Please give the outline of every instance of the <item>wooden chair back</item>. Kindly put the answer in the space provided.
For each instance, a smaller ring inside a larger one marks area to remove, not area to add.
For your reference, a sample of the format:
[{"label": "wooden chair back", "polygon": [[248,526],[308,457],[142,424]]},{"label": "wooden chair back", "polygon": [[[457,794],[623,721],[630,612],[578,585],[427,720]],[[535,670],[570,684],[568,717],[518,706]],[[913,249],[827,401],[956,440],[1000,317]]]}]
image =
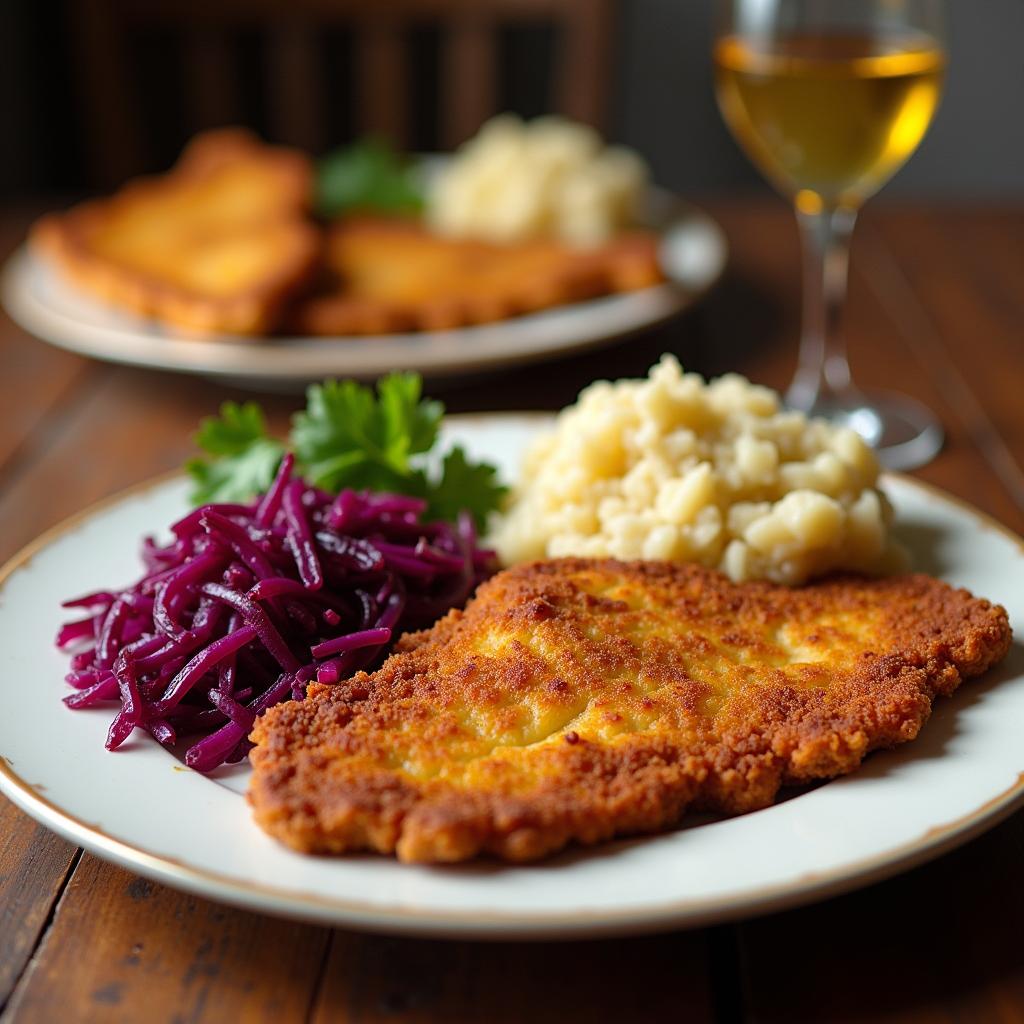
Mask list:
[{"label": "wooden chair back", "polygon": [[354,134],[376,134],[404,147],[411,145],[415,82],[409,54],[409,33],[418,26],[436,27],[439,41],[436,121],[439,146],[450,149],[470,136],[499,106],[500,32],[507,27],[544,25],[554,28],[555,48],[547,108],[602,128],[608,93],[613,0],[71,0],[81,99],[84,105],[86,154],[95,184],[110,187],[154,163],[146,151],[146,103],[132,77],[133,40],[141,32],[164,32],[181,46],[180,104],[187,131],[246,121],[233,39],[241,31],[260,37],[262,92],[266,99],[266,132],[271,139],[317,152],[344,139],[332,138],[326,108],[338,98],[329,94],[322,50],[317,44],[321,33],[340,28],[352,33],[351,123]]}]

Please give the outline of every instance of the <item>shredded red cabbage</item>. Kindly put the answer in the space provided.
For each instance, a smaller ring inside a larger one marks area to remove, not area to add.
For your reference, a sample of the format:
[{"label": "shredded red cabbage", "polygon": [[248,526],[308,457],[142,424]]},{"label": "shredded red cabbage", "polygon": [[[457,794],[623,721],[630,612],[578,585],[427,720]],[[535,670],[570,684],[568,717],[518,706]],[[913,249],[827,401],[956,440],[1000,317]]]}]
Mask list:
[{"label": "shredded red cabbage", "polygon": [[222,504],[199,507],[172,526],[173,541],[161,547],[151,537],[143,541],[144,576],[128,589],[99,591],[65,602],[64,607],[86,609],[89,616],[64,624],[56,636],[57,647],[73,650],[67,682],[76,690],[63,699],[70,708],[85,708],[111,701],[121,702],[105,744],[115,750],[138,728],[169,748],[187,736],[186,764],[202,772],[245,758],[252,746],[247,737],[258,714],[287,698],[302,698],[310,680],[331,684],[381,662],[401,632],[428,626],[451,608],[460,606],[495,568],[493,553],[480,547],[469,515],[456,522],[421,522],[426,503],[413,497],[346,490],[334,497],[293,476],[293,461],[288,455],[267,494],[250,504]]}]

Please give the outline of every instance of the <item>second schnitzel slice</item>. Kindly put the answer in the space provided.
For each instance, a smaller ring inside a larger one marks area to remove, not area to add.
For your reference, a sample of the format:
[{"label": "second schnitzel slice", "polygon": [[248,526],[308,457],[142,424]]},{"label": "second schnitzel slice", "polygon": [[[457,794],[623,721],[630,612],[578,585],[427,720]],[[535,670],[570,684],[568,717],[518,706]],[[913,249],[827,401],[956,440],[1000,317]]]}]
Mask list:
[{"label": "second schnitzel slice", "polygon": [[442,330],[490,322],[616,292],[638,289],[662,282],[664,276],[659,267],[656,236],[636,231],[591,249],[578,249],[553,239],[502,244],[439,236],[415,220],[356,215],[338,222],[328,231],[326,265],[334,281],[327,290],[298,303],[293,315],[296,330],[319,335],[372,334],[421,330]]},{"label": "second schnitzel slice", "polygon": [[951,694],[963,679],[983,672],[1007,653],[1011,635],[1004,609],[923,575],[876,579],[837,577],[796,589],[761,583],[734,584],[717,572],[690,565],[567,559],[515,567],[489,580],[464,612],[454,611],[430,630],[407,637],[381,669],[335,686],[312,686],[307,700],[274,707],[255,725],[251,798],[258,824],[296,850],[326,852],[373,849],[410,861],[458,861],[485,852],[515,861],[537,858],[572,842],[592,843],[619,834],[655,831],[673,825],[688,806],[734,813],[765,807],[783,784],[835,776],[854,770],[869,751],[913,739],[929,715],[934,696]]}]

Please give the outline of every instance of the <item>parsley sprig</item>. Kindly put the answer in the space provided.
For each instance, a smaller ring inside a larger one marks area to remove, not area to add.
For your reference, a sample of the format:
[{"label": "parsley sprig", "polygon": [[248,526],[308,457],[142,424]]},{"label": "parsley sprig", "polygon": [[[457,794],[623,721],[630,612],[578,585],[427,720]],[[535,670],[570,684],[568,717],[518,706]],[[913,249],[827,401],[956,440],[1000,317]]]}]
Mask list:
[{"label": "parsley sprig", "polygon": [[314,208],[319,215],[329,218],[353,211],[373,212],[397,215],[413,215],[422,211],[424,200],[413,165],[381,139],[367,138],[334,151],[321,159],[317,165],[314,188]]},{"label": "parsley sprig", "polygon": [[262,409],[254,402],[224,402],[218,416],[205,418],[195,436],[196,445],[208,454],[185,463],[194,484],[192,499],[195,503],[247,500],[268,488],[286,450],[293,451],[298,469],[309,482],[333,493],[348,488],[402,493],[427,499],[430,518],[453,519],[465,509],[481,527],[506,490],[498,481],[496,468],[485,462],[471,462],[461,447],[452,447],[440,461],[429,457],[437,442],[444,404],[422,397],[422,380],[416,373],[393,373],[379,380],[375,391],[350,380],[331,380],[308,388],[306,409],[295,414],[287,445],[269,435]]}]

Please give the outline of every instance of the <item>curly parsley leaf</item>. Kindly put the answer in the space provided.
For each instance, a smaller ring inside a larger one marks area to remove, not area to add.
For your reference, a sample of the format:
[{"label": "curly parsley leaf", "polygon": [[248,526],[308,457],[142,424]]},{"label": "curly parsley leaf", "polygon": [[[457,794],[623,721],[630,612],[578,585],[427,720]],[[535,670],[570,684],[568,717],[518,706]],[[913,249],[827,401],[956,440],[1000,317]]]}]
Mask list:
[{"label": "curly parsley leaf", "polygon": [[436,442],[444,411],[444,405],[437,401],[422,398],[422,381],[419,375],[414,373],[392,373],[378,382],[378,393],[384,432],[391,450],[397,459],[430,451]]},{"label": "curly parsley leaf", "polygon": [[[444,406],[439,402],[422,398],[422,379],[415,373],[393,373],[379,380],[375,391],[353,381],[326,381],[308,388],[306,409],[295,415],[289,441],[299,470],[310,483],[336,493],[346,487],[407,494],[427,499],[430,516],[453,521],[462,510],[468,511],[480,528],[506,491],[498,482],[496,469],[489,464],[469,462],[463,449],[455,447],[439,461],[430,457],[438,441]],[[191,460],[185,467],[195,482],[192,498],[195,503],[247,500],[266,490],[272,481],[286,446],[268,436],[264,416],[256,403],[227,403],[222,406],[219,416],[204,419],[194,440],[210,457]]]},{"label": "curly parsley leaf", "polygon": [[473,463],[469,462],[462,447],[454,446],[444,457],[441,477],[428,488],[426,496],[428,500],[428,515],[432,518],[454,520],[463,509],[472,515],[478,528],[483,528],[488,514],[497,508],[507,488],[500,484],[495,467],[487,463]]},{"label": "curly parsley leaf", "polygon": [[413,170],[404,159],[382,140],[366,139],[335,151],[322,159],[316,169],[314,205],[318,214],[330,218],[355,210],[404,215],[418,214],[423,208],[424,200]]},{"label": "curly parsley leaf", "polygon": [[346,486],[420,494],[426,486],[421,470],[411,464],[411,456],[429,451],[435,443],[444,407],[439,403],[421,399],[421,379],[413,373],[393,373],[379,380],[376,392],[353,381],[329,381],[310,387],[307,393],[307,409],[295,416],[291,435],[297,459],[304,466],[308,479],[317,486],[336,491]]},{"label": "curly parsley leaf", "polygon": [[214,458],[197,458],[187,461],[185,468],[195,483],[190,499],[196,504],[211,502],[246,500],[265,490],[271,483],[285,449],[282,444],[267,434],[265,418],[259,406],[254,401],[241,404],[226,401],[221,407],[219,415],[203,419],[194,438],[196,445]]}]

